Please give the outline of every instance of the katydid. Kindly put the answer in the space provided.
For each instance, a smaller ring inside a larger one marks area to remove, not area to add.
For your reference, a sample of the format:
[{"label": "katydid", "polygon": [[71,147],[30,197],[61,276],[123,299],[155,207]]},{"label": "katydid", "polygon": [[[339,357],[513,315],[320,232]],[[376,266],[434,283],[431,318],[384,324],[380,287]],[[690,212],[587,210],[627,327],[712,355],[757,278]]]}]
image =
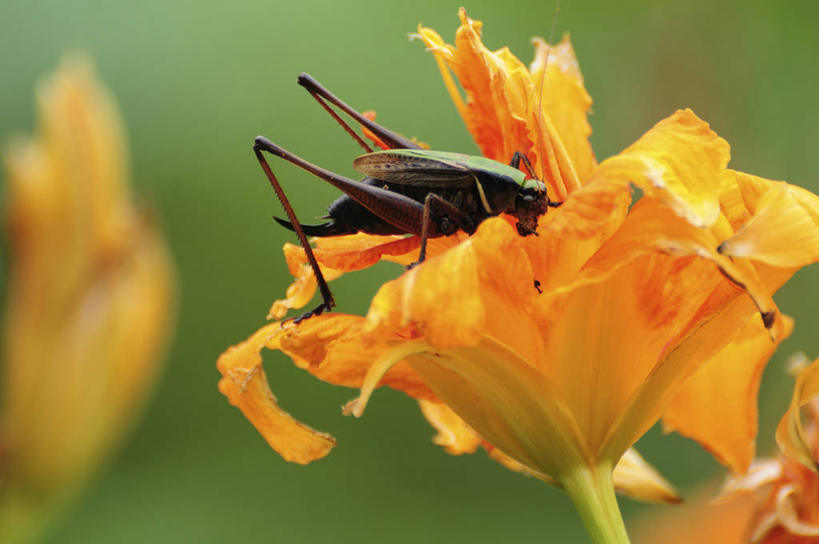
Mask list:
[{"label": "katydid", "polygon": [[[425,260],[427,239],[454,234],[459,229],[471,235],[483,220],[504,213],[516,216],[518,233],[522,236],[536,234],[537,221],[548,209],[562,204],[550,200],[544,183],[534,178],[530,162],[524,154],[516,152],[508,165],[484,157],[424,149],[414,142],[381,126],[347,105],[307,74],[300,74],[298,81],[367,153],[353,160],[353,167],[365,176],[361,181],[350,179],[312,164],[261,136],[255,139],[253,150],[284,208],[289,220],[275,219],[296,233],[315,275],[322,300],[319,306],[297,318],[297,322],[331,309],[336,304],[306,236],[336,236],[361,232],[380,235],[403,234],[419,235],[421,239],[419,258],[411,267]],[[344,194],[329,206],[326,223],[302,226],[261,151],[281,157],[340,189]],[[338,108],[375,135],[390,149],[375,151],[342,119],[330,104]],[[528,172],[529,178],[519,168],[521,161]]]}]

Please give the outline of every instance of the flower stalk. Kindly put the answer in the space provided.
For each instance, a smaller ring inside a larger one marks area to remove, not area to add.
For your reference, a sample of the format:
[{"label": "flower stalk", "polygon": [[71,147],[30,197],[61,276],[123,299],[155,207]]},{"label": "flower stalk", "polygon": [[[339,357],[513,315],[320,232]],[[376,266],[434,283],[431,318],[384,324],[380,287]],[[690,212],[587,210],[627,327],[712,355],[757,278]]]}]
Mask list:
[{"label": "flower stalk", "polygon": [[629,544],[629,540],[615,494],[613,479],[613,470],[610,464],[604,463],[593,466],[578,465],[558,479],[573,503],[593,543],[598,544]]}]

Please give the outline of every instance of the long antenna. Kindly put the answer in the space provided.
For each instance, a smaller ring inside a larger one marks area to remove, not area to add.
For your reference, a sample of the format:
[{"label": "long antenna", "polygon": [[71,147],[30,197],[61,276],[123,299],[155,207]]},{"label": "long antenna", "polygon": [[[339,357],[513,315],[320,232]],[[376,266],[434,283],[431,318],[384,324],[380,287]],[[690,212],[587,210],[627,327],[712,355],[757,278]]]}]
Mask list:
[{"label": "long antenna", "polygon": [[552,44],[556,27],[556,23],[560,9],[560,0],[557,0],[548,42],[547,43],[547,52],[544,61],[542,78],[540,84],[539,92],[538,113],[542,113],[542,103],[543,89],[547,71],[549,56],[551,52]]}]

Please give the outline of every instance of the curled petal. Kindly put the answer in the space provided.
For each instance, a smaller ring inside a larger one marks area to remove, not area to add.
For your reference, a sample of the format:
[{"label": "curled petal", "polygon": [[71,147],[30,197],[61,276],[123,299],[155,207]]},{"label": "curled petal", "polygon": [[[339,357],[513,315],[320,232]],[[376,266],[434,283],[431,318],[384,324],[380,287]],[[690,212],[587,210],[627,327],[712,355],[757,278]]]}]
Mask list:
[{"label": "curled petal", "polygon": [[720,205],[722,213],[730,223],[732,233],[738,230],[753,216],[757,213],[760,199],[776,182],[763,178],[735,171],[727,168],[721,175],[720,184]]},{"label": "curled petal", "polygon": [[773,499],[774,510],[766,514],[759,520],[752,536],[751,542],[809,542],[819,535],[819,524],[806,521],[800,516],[800,508],[798,496],[800,491],[793,483],[780,486],[777,490]]},{"label": "curled petal", "polygon": [[801,417],[800,409],[819,395],[819,358],[799,373],[789,408],[781,420],[776,431],[776,440],[781,450],[788,458],[801,463],[813,471],[819,471],[819,456],[812,448],[806,436]]},{"label": "curled petal", "polygon": [[[314,430],[299,422],[279,407],[269,387],[262,365],[260,351],[264,347],[286,353],[296,365],[322,380],[333,384],[354,387],[362,387],[374,360],[391,351],[400,338],[396,336],[382,335],[374,339],[363,333],[365,321],[362,317],[330,314],[314,317],[296,326],[272,323],[264,327],[244,342],[227,350],[218,360],[217,365],[222,375],[218,388],[232,404],[238,407],[264,437],[271,446],[287,460],[303,464],[324,457],[336,443],[329,435]],[[386,385],[399,389],[416,398],[430,400],[437,400],[414,370],[399,360],[380,376],[369,388]]]},{"label": "curled petal", "polygon": [[261,329],[245,342],[231,348],[220,356],[217,366],[222,375],[219,385],[220,392],[226,396],[231,404],[239,408],[245,416],[263,436],[270,446],[286,460],[302,464],[325,457],[335,445],[335,440],[328,434],[314,430],[299,422],[279,407],[274,396],[270,390],[262,365],[260,350],[278,335],[281,327],[279,323],[273,323]]},{"label": "curled petal", "polygon": [[[746,257],[778,267],[800,267],[819,261],[819,197],[804,189],[782,182],[770,182],[770,185],[758,201],[756,213],[739,230],[735,235],[722,243],[719,249],[722,254],[735,257]],[[751,176],[747,174],[736,173],[737,178]]]},{"label": "curled petal", "polygon": [[661,121],[623,152],[603,162],[595,172],[590,183],[600,180],[610,183],[626,184],[633,183],[642,189],[646,194],[662,201],[672,208],[674,212],[695,227],[708,227],[715,223],[720,214],[719,201],[720,179],[730,157],[730,148],[726,141],[716,135],[709,126],[690,110],[680,110],[668,118]]}]

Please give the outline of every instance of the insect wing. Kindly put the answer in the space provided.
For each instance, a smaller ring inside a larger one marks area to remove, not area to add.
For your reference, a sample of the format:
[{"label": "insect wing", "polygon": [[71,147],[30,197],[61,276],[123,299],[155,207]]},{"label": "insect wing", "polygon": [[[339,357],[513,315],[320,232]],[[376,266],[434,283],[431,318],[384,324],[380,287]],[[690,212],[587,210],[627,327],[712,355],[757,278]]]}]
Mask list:
[{"label": "insect wing", "polygon": [[457,159],[457,155],[426,151],[404,150],[396,151],[392,150],[375,152],[357,157],[352,164],[356,170],[365,175],[385,182],[401,185],[439,186],[443,184],[456,187],[467,186],[475,181],[475,176],[472,170]]}]

